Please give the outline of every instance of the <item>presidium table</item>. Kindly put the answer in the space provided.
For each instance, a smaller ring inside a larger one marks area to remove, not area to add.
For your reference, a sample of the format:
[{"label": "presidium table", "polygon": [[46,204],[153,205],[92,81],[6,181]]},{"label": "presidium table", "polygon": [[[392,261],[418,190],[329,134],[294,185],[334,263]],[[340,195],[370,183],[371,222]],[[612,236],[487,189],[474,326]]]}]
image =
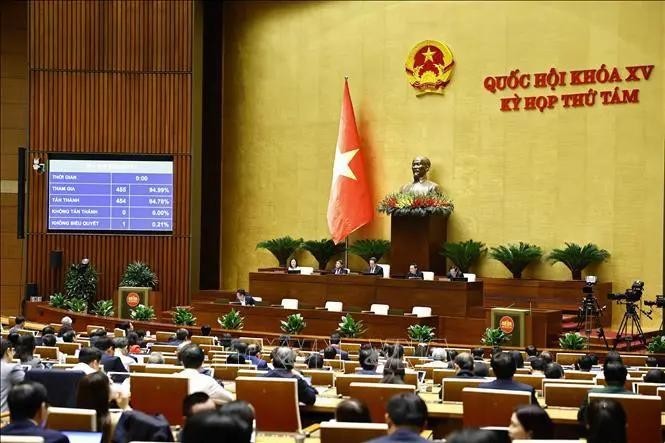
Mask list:
[{"label": "presidium table", "polygon": [[[282,271],[254,272],[249,274],[249,291],[252,295],[262,297],[264,305],[280,304],[283,298],[299,299],[299,310],[307,310],[325,306],[325,301],[338,301],[343,303],[343,311],[352,313],[353,317],[362,316],[366,325],[378,321],[385,322],[383,327],[375,332],[373,328],[369,328],[366,337],[392,337],[387,328],[394,324],[395,332],[411,325],[426,320],[403,316],[403,312],[409,314],[414,306],[432,307],[432,320],[428,320],[427,324],[436,326],[436,336],[451,343],[478,343],[485,328],[489,326],[489,308],[484,304],[483,281],[468,282],[439,279],[425,281],[352,274],[348,275],[309,275],[287,274]],[[560,331],[561,310],[534,309],[528,317],[527,336],[530,342],[540,347],[546,347],[556,339]],[[388,304],[390,316],[357,313],[368,310],[373,303]],[[325,313],[338,317],[339,313]],[[321,311],[311,311],[310,315]],[[376,317],[385,317],[381,321]]]}]

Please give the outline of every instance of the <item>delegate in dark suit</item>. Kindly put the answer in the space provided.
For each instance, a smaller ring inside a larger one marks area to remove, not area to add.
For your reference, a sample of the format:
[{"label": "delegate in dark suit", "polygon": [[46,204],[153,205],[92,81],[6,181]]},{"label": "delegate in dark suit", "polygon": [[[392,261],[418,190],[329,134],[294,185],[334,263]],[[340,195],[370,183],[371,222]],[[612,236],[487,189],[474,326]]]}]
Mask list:
[{"label": "delegate in dark suit", "polygon": [[522,383],[517,382],[511,379],[497,379],[490,382],[478,384],[478,388],[489,389],[509,390],[514,391],[522,391],[531,393],[531,403],[538,405],[537,400],[535,395],[535,391],[533,387]]},{"label": "delegate in dark suit", "polygon": [[531,392],[531,403],[537,405],[537,401],[534,388],[528,385],[514,381],[513,377],[516,371],[517,364],[512,353],[506,352],[499,352],[492,357],[491,365],[496,377],[494,381],[479,384],[477,388]]},{"label": "delegate in dark suit", "polygon": [[397,429],[391,434],[386,436],[371,440],[366,443],[390,443],[394,442],[421,443],[430,442],[422,437],[418,433],[405,429]]},{"label": "delegate in dark suit", "polygon": [[23,420],[15,421],[0,429],[0,435],[7,436],[31,436],[42,437],[45,443],[69,443],[69,439],[63,434],[57,431],[43,428],[35,424],[32,420],[25,419]]},{"label": "delegate in dark suit", "polygon": [[381,266],[377,265],[373,266],[375,267],[370,266],[368,269],[367,274],[372,275],[376,275],[383,276],[383,269]]},{"label": "delegate in dark suit", "polygon": [[422,272],[417,270],[414,272],[410,272],[406,274],[406,278],[409,279],[423,279],[424,277]]},{"label": "delegate in dark suit", "polygon": [[121,361],[120,357],[114,356],[109,355],[105,353],[102,354],[101,363],[106,373],[111,372],[127,372],[127,370]]}]

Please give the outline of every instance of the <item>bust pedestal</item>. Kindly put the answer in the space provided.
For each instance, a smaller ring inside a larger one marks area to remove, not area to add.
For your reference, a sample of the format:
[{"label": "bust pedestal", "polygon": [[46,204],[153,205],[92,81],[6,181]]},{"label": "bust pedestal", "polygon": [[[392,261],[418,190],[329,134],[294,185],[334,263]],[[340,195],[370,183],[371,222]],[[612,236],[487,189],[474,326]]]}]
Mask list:
[{"label": "bust pedestal", "polygon": [[391,216],[391,274],[402,275],[408,273],[410,263],[416,263],[421,271],[432,271],[438,275],[446,275],[445,258],[439,254],[442,243],[447,240],[447,224],[448,216],[438,215],[431,216]]}]

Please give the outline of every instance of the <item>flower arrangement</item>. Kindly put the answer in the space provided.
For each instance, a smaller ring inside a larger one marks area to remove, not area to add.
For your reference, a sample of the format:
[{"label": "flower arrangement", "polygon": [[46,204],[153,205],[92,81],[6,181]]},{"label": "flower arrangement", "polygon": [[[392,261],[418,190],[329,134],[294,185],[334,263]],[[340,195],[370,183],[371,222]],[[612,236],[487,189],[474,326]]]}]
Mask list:
[{"label": "flower arrangement", "polygon": [[389,194],[380,201],[377,210],[388,215],[399,216],[417,216],[440,215],[449,215],[454,209],[453,203],[445,195],[434,192],[424,194],[412,192],[399,192]]}]

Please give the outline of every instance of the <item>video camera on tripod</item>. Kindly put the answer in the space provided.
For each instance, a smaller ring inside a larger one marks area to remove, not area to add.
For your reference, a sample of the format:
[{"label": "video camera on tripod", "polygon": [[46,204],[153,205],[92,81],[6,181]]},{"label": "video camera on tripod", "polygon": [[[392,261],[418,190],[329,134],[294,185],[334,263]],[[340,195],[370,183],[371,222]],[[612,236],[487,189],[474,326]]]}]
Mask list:
[{"label": "video camera on tripod", "polygon": [[646,306],[660,308],[664,308],[665,306],[665,295],[657,295],[655,300],[645,300],[644,303]]},{"label": "video camera on tripod", "polygon": [[636,303],[640,300],[643,294],[644,282],[637,280],[632,283],[631,288],[625,290],[624,294],[618,293],[609,293],[607,297],[611,300],[615,301],[620,304]]},{"label": "video camera on tripod", "polygon": [[602,316],[606,306],[601,307],[597,299],[594,294],[594,287],[597,282],[597,276],[587,276],[585,285],[582,289],[584,296],[578,309],[578,316],[577,330],[583,329],[587,339],[587,348],[590,342],[589,338],[593,330],[597,330],[598,336],[604,340],[606,348],[610,349],[602,325]]}]

